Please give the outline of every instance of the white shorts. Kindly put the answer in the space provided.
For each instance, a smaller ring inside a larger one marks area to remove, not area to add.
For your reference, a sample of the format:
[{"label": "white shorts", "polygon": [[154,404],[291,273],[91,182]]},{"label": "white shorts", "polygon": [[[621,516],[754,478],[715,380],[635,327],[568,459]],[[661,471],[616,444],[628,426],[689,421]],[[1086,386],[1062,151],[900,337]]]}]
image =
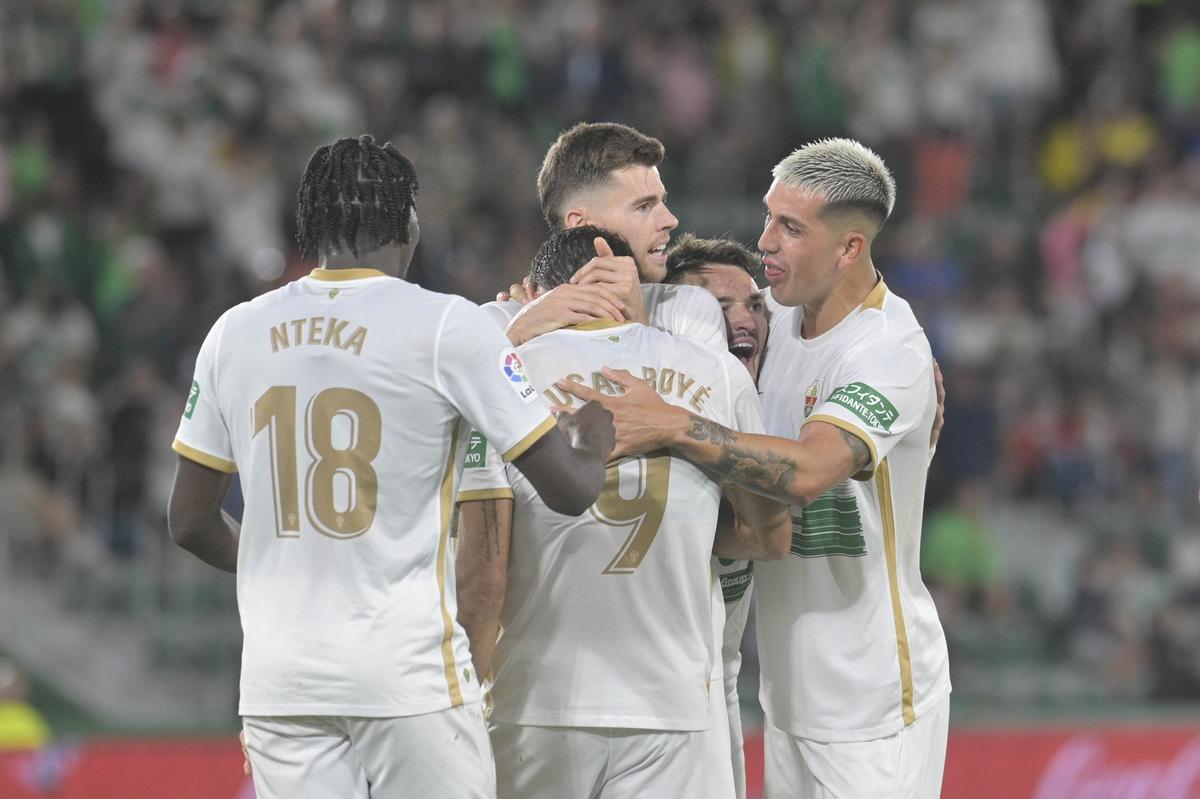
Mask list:
[{"label": "white shorts", "polygon": [[243,717],[243,728],[257,796],[261,799],[391,799],[395,797],[445,797],[449,799],[490,799],[495,796],[495,776],[490,744],[478,703],[415,716],[378,718],[318,716],[304,717]]},{"label": "white shorts", "polygon": [[724,676],[724,704],[727,713],[734,793],[736,799],[746,799],[746,773],[743,732],[740,711],[740,701],[737,688],[737,677]]},{"label": "white shorts", "polygon": [[703,797],[708,789],[709,774],[699,766],[709,757],[708,742],[701,732],[675,732],[614,728],[595,728],[518,725],[493,722],[488,726],[496,759],[497,793],[499,799],[535,799],[541,797],[593,799],[641,799],[647,797]]},{"label": "white shorts", "polygon": [[[731,738],[730,719],[722,676],[718,674],[710,681],[709,692],[710,725],[708,730],[700,734],[706,738],[709,754],[704,762],[710,769],[710,780],[705,796],[715,799],[733,799],[737,796],[735,786],[734,761],[731,755],[732,748]],[[740,719],[739,721],[739,746],[740,744]]]},{"label": "white shorts", "polygon": [[949,703],[948,697],[900,732],[885,738],[860,742],[821,742],[795,737],[767,722],[764,733],[765,755],[765,799],[871,799],[886,797],[890,799],[936,799],[940,796],[948,733]]}]

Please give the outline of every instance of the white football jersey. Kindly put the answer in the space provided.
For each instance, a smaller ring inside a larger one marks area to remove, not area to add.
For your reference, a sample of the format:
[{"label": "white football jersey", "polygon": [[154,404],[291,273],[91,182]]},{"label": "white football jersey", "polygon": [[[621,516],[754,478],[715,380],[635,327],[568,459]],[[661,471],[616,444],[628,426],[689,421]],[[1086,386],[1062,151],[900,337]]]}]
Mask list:
[{"label": "white football jersey", "polygon": [[809,340],[801,337],[802,311],[772,302],[769,344],[760,382],[764,417],[770,434],[795,439],[804,423],[830,423],[862,439],[870,450],[871,462],[864,472],[840,484],[804,508],[794,507],[791,552],[784,560],[755,563],[762,703],[769,722],[793,735],[820,741],[863,741],[895,734],[948,695],[950,689],[946,643],[933,601],[921,580],[919,558],[930,433],[937,405],[929,344],[908,303],[888,291],[882,280],[863,303],[830,331]]},{"label": "white football jersey", "polygon": [[453,560],[448,551],[448,528],[467,428],[477,425],[509,460],[519,455],[555,425],[543,400],[525,376],[519,357],[477,307],[459,297],[434,293],[374,270],[320,270],[227,311],[211,329],[198,355],[195,378],[174,446],[181,455],[218,470],[239,473],[245,501],[238,555],[237,594],[244,635],[240,711],[242,715],[404,716],[443,709],[479,698],[464,631],[457,625]]},{"label": "white football jersey", "polygon": [[[589,512],[575,519],[549,511],[517,470],[496,464],[485,436],[472,434],[459,500],[514,497],[512,540],[501,633],[493,660],[492,720],[513,724],[618,727],[660,730],[704,730],[710,723],[708,692],[713,663],[719,656],[713,633],[713,598],[710,559],[722,487],[693,465],[664,451],[610,465],[605,489]],[[735,429],[751,432],[762,428],[757,392],[743,366],[732,355],[639,324],[596,323],[545,334],[517,348],[535,385],[558,404],[578,404],[552,386],[559,379],[575,380],[612,396],[617,391],[601,373],[602,366],[627,369],[655,387],[666,401]]]},{"label": "white football jersey", "polygon": [[[711,293],[704,288],[688,285],[642,284],[643,300],[650,326],[669,333],[684,336],[719,350],[728,350],[724,316],[719,303]],[[482,308],[501,328],[506,328],[509,322],[525,306],[513,300],[486,303]]]}]

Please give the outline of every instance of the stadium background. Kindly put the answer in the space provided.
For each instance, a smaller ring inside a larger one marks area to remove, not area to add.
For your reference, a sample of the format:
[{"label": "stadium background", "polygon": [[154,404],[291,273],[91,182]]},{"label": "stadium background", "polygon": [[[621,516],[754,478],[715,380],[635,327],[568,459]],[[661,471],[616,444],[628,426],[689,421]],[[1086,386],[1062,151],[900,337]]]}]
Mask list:
[{"label": "stadium background", "polygon": [[[319,143],[365,131],[397,143],[419,170],[422,238],[411,279],[482,302],[520,276],[544,234],[533,181],[542,153],[559,130],[579,120],[622,120],[665,141],[663,176],[683,230],[756,242],[770,167],[793,147],[822,135],[852,135],[880,151],[897,175],[900,198],[875,254],[890,286],[913,303],[946,374],[947,421],[930,477],[923,561],[950,642],[955,693],[945,796],[1095,796],[1102,779],[1110,796],[1200,796],[1200,548],[1196,456],[1200,313],[1200,10],[1189,0],[989,0],[546,2],[507,0],[482,9],[467,1],[10,0],[0,4],[0,647],[0,740],[38,737],[39,716],[51,732],[42,748],[0,755],[0,795],[177,795],[193,773],[203,797],[246,795],[233,743],[239,643],[232,582],[171,547],[163,519],[174,455],[168,450],[202,336],[224,308],[306,272],[293,244],[293,196],[305,159]],[[750,649],[742,678],[745,713],[754,727],[756,663]]]}]

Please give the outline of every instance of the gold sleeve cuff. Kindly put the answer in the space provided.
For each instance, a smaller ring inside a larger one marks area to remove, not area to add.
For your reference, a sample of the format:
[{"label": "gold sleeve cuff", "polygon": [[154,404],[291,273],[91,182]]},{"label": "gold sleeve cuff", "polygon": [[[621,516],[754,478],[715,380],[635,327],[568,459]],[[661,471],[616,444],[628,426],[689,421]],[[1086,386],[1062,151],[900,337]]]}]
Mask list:
[{"label": "gold sleeve cuff", "polygon": [[182,442],[175,438],[171,448],[180,455],[188,459],[215,470],[227,473],[236,473],[238,469],[235,463],[194,448]]},{"label": "gold sleeve cuff", "polygon": [[511,488],[494,488],[492,489],[477,489],[460,491],[455,499],[457,503],[472,501],[478,501],[496,499],[512,499],[514,494]]},{"label": "gold sleeve cuff", "polygon": [[853,435],[864,443],[869,451],[870,457],[869,467],[852,476],[857,480],[868,480],[879,462],[878,454],[875,443],[869,435],[861,428],[841,418],[824,414],[816,414],[806,419],[804,424],[819,421],[833,426]]},{"label": "gold sleeve cuff", "polygon": [[556,427],[556,420],[548,415],[545,420],[510,449],[503,453],[502,458],[503,462],[511,462],[523,454],[544,435],[550,430]]}]

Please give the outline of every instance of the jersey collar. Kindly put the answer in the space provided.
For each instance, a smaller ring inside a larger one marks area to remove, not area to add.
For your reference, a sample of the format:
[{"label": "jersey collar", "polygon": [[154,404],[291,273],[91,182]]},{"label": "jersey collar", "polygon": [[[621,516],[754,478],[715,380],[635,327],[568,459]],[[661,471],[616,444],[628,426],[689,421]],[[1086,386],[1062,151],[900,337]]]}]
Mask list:
[{"label": "jersey collar", "polygon": [[858,310],[863,311],[873,309],[878,310],[882,310],[885,296],[889,291],[880,273],[876,270],[877,283],[866,297]]},{"label": "jersey collar", "polygon": [[377,277],[388,277],[385,273],[377,269],[369,268],[327,269],[318,267],[313,269],[308,276],[316,280],[327,281],[345,281]]}]

